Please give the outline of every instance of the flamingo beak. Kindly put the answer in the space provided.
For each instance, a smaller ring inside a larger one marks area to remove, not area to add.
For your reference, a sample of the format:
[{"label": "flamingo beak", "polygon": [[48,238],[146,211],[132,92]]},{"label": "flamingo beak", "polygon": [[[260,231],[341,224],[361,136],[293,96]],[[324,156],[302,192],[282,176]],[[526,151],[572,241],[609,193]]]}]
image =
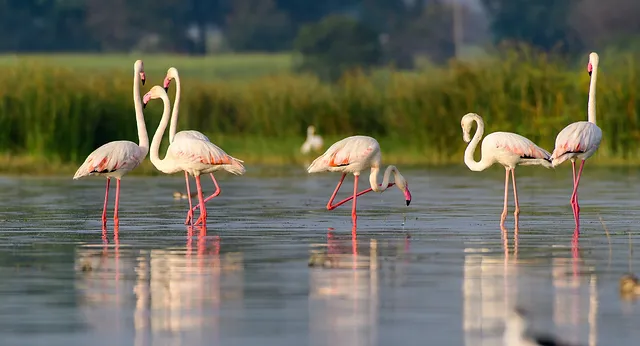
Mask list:
[{"label": "flamingo beak", "polygon": [[407,187],[404,191],[406,203],[406,204],[408,207],[412,199],[412,197],[410,192]]},{"label": "flamingo beak", "polygon": [[145,84],[146,79],[146,75],[145,72],[140,72],[140,76],[142,85],[144,86]]},{"label": "flamingo beak", "polygon": [[588,65],[588,72],[589,76],[592,76],[593,66],[590,62]]}]

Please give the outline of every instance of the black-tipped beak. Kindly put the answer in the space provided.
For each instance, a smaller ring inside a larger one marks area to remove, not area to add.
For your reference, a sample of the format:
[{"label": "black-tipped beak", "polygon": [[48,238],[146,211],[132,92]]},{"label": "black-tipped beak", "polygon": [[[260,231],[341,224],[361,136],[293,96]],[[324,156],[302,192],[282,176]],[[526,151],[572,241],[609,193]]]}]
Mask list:
[{"label": "black-tipped beak", "polygon": [[592,71],[589,71],[588,73],[591,78],[592,75]]},{"label": "black-tipped beak", "polygon": [[143,101],[143,109],[145,109],[147,104],[148,103],[144,103]]},{"label": "black-tipped beak", "polygon": [[144,87],[146,79],[147,78],[142,78],[141,81],[141,82]]},{"label": "black-tipped beak", "polygon": [[168,87],[164,87],[165,92],[168,92],[169,88]]},{"label": "black-tipped beak", "polygon": [[409,206],[411,202],[411,200],[406,200],[406,205]]}]

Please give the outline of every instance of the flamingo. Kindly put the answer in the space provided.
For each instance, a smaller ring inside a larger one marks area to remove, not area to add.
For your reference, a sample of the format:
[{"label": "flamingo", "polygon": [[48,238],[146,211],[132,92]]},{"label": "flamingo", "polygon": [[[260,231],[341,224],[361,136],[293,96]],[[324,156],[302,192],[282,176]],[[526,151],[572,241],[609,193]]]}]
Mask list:
[{"label": "flamingo", "polygon": [[321,136],[315,134],[315,127],[310,125],[307,129],[307,137],[301,148],[301,153],[306,154],[312,150],[317,151],[321,150],[323,144],[323,140]]},{"label": "flamingo", "polygon": [[145,158],[149,150],[149,141],[144,118],[140,95],[140,83],[144,84],[146,79],[142,60],[137,60],[134,64],[133,96],[138,134],[139,140],[139,144],[129,141],[123,140],[110,142],[103,145],[92,152],[78,169],[73,178],[75,180],[88,175],[98,175],[107,177],[103,211],[102,216],[102,228],[106,229],[106,213],[110,183],[111,178],[116,178],[116,193],[114,211],[114,223],[116,227],[119,225],[119,218],[118,213],[120,189],[120,181],[123,176],[138,166]]},{"label": "flamingo", "polygon": [[[194,139],[210,142],[209,138],[205,135],[198,131],[192,130],[184,130],[176,133],[177,129],[179,107],[181,92],[181,84],[178,70],[174,67],[170,67],[167,71],[167,73],[163,83],[165,91],[168,92],[169,87],[172,80],[176,80],[176,90],[169,131],[169,142],[172,143],[175,141]],[[210,176],[217,190],[210,196],[204,199],[205,203],[221,194],[221,190],[212,172]],[[184,224],[188,224],[192,221],[193,215],[198,206],[194,207],[191,202],[191,198],[188,198],[189,204],[189,210]],[[189,178],[187,171],[184,171],[187,192],[186,196],[191,196]]]},{"label": "flamingo", "polygon": [[[538,146],[530,140],[518,134],[507,132],[495,132],[488,135],[483,140],[481,149],[483,158],[478,162],[473,159],[474,152],[484,133],[484,121],[477,113],[467,113],[461,120],[464,141],[469,143],[464,155],[464,162],[471,171],[482,171],[496,163],[503,165],[506,171],[505,181],[504,205],[500,224],[502,228],[507,217],[509,177],[510,173],[513,181],[513,191],[515,203],[515,209],[514,213],[516,230],[518,225],[520,211],[516,184],[515,171],[516,165],[540,165],[548,168],[552,168],[550,153]],[[471,125],[475,122],[477,123],[477,130],[472,140],[470,136]]]},{"label": "flamingo", "polygon": [[[327,171],[332,172],[342,172],[342,176],[327,205],[327,210],[332,210],[352,199],[353,199],[352,212],[353,227],[357,225],[356,202],[357,197],[369,192],[373,191],[381,193],[395,184],[404,194],[407,207],[411,201],[411,194],[408,188],[408,183],[395,166],[390,165],[386,168],[381,186],[378,183],[378,174],[381,164],[381,159],[380,146],[376,139],[366,136],[352,136],[343,139],[335,143],[323,154],[314,160],[308,168],[308,173],[314,173]],[[354,185],[353,196],[347,198],[335,204],[332,204],[348,172],[354,174]],[[370,188],[358,193],[358,181],[361,171],[370,168]],[[394,175],[394,183],[389,183],[389,178],[392,171]]]},{"label": "flamingo", "polygon": [[[586,160],[594,154],[599,147],[602,137],[602,131],[596,124],[596,85],[599,57],[597,53],[593,52],[589,54],[589,59],[587,70],[591,78],[588,99],[588,121],[583,121],[575,122],[567,126],[556,136],[555,147],[551,157],[553,166],[556,167],[566,160],[570,160],[572,164],[573,178],[573,190],[570,201],[574,216],[576,230],[576,234],[579,234],[579,216],[580,208],[578,202],[578,187],[583,168]],[[580,159],[581,163],[577,177],[575,164],[576,159]]]},{"label": "flamingo", "polygon": [[167,174],[171,174],[181,171],[185,171],[195,177],[197,187],[200,212],[200,216],[196,223],[202,223],[202,227],[206,227],[207,214],[200,181],[200,175],[213,172],[221,169],[237,175],[244,174],[245,170],[241,160],[232,157],[211,142],[193,137],[185,136],[181,138],[175,137],[173,142],[169,146],[164,160],[159,158],[159,147],[168,123],[171,109],[169,98],[164,88],[157,85],[142,97],[144,107],[152,99],[161,98],[164,104],[164,108],[161,121],[152,139],[150,151],[150,159],[154,166],[160,171]]}]

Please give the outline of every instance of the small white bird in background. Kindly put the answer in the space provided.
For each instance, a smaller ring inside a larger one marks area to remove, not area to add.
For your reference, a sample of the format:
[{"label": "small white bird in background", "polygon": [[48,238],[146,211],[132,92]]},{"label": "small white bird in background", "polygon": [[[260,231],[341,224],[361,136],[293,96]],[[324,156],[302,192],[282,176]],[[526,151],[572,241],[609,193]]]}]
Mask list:
[{"label": "small white bird in background", "polygon": [[509,314],[505,320],[505,329],[503,337],[503,345],[506,346],[578,346],[578,345],[562,342],[552,336],[539,334],[533,335],[528,335],[527,330],[528,328],[527,315],[526,311],[519,307],[515,307]]},{"label": "small white bird in background", "polygon": [[322,150],[323,144],[323,140],[321,136],[315,134],[315,127],[310,125],[307,129],[307,137],[301,148],[301,153],[305,154],[309,153],[311,150],[318,151]]}]

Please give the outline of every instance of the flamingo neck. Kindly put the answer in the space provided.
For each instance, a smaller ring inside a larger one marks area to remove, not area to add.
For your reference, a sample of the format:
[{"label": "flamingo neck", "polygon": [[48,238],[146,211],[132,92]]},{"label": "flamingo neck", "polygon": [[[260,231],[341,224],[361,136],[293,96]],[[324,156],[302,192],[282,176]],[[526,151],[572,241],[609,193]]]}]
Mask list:
[{"label": "flamingo neck", "polygon": [[136,118],[136,122],[139,140],[139,146],[143,153],[143,160],[147,155],[149,151],[149,139],[144,118],[141,96],[140,95],[140,87],[141,81],[140,72],[140,68],[136,66],[134,69],[133,94],[135,112]]},{"label": "flamingo neck", "polygon": [[484,130],[484,123],[480,117],[474,116],[473,119],[477,125],[477,129],[475,134],[473,138],[467,147],[465,151],[464,157],[464,161],[470,170],[475,171],[482,171],[491,166],[494,163],[490,160],[486,159],[486,156],[482,153],[483,154],[480,161],[475,161],[474,157],[474,153],[478,144],[483,136]]},{"label": "flamingo neck", "polygon": [[175,135],[177,131],[178,118],[180,98],[181,96],[181,85],[179,76],[176,74],[174,78],[176,85],[176,90],[173,108],[171,116],[171,121],[169,131],[169,142],[172,143]]},{"label": "flamingo neck", "polygon": [[370,180],[371,189],[376,192],[381,192],[385,191],[388,187],[389,182],[392,171],[395,179],[397,172],[396,166],[390,165],[386,169],[383,178],[382,185],[378,184],[378,177],[379,167],[371,167]]},{"label": "flamingo neck", "polygon": [[591,76],[589,92],[588,107],[588,121],[596,125],[596,88],[597,74],[598,68],[597,64],[592,64],[592,72]]},{"label": "flamingo neck", "polygon": [[156,168],[164,173],[170,174],[179,171],[165,159],[159,159],[159,149],[162,139],[170,118],[169,118],[171,110],[170,103],[168,96],[164,93],[160,96],[163,102],[164,108],[161,120],[159,125],[153,137],[151,145],[150,154],[150,159],[152,163]]}]

